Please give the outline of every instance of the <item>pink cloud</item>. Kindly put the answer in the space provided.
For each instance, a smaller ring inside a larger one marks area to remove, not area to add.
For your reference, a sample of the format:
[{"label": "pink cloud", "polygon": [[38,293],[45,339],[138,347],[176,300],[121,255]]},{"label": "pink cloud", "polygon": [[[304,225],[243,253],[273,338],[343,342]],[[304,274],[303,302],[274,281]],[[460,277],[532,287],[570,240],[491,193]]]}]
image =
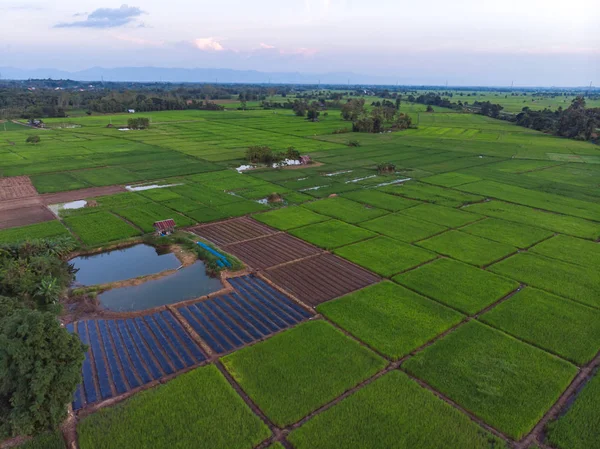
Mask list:
[{"label": "pink cloud", "polygon": [[275,49],[276,47],[272,45],[264,43],[260,43],[260,48],[263,49]]}]

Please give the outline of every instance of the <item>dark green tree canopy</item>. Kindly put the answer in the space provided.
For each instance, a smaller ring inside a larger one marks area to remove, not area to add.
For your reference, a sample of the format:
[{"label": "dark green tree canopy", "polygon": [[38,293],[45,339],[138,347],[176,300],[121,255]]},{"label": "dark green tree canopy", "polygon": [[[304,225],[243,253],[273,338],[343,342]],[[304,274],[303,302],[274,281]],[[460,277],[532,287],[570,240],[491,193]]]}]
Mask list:
[{"label": "dark green tree canopy", "polygon": [[56,428],[66,416],[68,404],[72,399],[76,387],[80,380],[80,371],[84,356],[84,347],[77,336],[69,334],[51,313],[27,309],[18,309],[1,320],[0,339],[0,435],[29,435],[52,428]]}]

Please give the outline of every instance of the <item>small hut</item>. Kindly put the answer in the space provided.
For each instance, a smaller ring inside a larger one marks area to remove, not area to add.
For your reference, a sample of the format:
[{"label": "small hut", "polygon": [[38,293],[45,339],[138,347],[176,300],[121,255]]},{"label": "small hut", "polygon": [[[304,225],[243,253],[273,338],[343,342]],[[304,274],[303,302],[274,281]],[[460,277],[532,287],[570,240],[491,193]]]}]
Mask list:
[{"label": "small hut", "polygon": [[158,236],[167,236],[171,234],[175,231],[176,224],[173,219],[165,219],[167,220],[158,221],[153,224],[153,226]]}]

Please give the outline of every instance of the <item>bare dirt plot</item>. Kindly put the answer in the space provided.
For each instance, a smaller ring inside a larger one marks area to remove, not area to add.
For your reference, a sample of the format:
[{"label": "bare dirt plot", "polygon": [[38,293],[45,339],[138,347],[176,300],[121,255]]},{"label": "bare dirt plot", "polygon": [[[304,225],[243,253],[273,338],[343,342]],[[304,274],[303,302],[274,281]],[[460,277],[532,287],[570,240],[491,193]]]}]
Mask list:
[{"label": "bare dirt plot", "polygon": [[287,234],[276,234],[244,242],[235,244],[224,247],[226,251],[234,255],[253,268],[260,269],[264,269],[321,253],[320,249],[306,243]]},{"label": "bare dirt plot", "polygon": [[14,177],[0,178],[0,201],[11,200],[21,198],[25,198],[37,195],[37,192],[30,180],[28,176],[16,176]]},{"label": "bare dirt plot", "polygon": [[14,227],[23,226],[48,221],[55,219],[54,214],[44,206],[40,205],[34,205],[34,206],[1,210],[3,209],[0,208],[0,229],[4,229]]},{"label": "bare dirt plot", "polygon": [[38,206],[42,204],[38,196],[29,197],[25,198],[0,201],[0,212],[8,210],[25,208],[27,207]]},{"label": "bare dirt plot", "polygon": [[113,186],[99,187],[95,187],[76,190],[41,195],[41,199],[45,205],[54,204],[63,203],[91,198],[125,192],[127,191],[122,185],[114,185]]},{"label": "bare dirt plot", "polygon": [[323,254],[323,255],[270,269],[263,273],[266,277],[292,294],[301,301],[314,306],[378,282],[380,278],[372,273],[331,254]]},{"label": "bare dirt plot", "polygon": [[219,222],[207,225],[198,226],[191,229],[192,232],[207,240],[220,246],[224,246],[252,239],[277,233],[278,231],[247,217],[233,219]]}]

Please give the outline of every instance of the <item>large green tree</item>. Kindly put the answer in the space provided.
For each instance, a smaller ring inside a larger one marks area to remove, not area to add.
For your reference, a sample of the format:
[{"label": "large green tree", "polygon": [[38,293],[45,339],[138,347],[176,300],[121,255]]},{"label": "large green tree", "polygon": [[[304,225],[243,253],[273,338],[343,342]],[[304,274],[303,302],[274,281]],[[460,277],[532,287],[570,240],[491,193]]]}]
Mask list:
[{"label": "large green tree", "polygon": [[53,314],[35,310],[18,308],[0,319],[0,435],[29,435],[52,428],[56,428],[66,416],[68,403],[72,400],[75,389],[79,382],[85,347],[77,336],[69,334],[67,330],[61,326]]}]

